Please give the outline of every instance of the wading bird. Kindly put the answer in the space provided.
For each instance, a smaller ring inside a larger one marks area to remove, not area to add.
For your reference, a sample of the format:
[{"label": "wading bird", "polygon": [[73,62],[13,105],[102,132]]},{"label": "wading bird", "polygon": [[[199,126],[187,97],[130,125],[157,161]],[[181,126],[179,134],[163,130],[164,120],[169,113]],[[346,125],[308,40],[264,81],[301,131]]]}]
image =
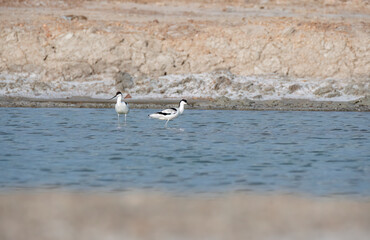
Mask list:
[{"label": "wading bird", "polygon": [[129,110],[128,104],[126,102],[122,101],[122,94],[121,92],[117,92],[115,96],[110,99],[110,100],[116,97],[117,97],[117,101],[115,105],[115,111],[117,112],[118,118],[118,123],[119,121],[119,116],[120,114],[124,114],[125,116],[125,124],[126,122],[126,115],[128,114]]},{"label": "wading bird", "polygon": [[179,107],[177,108],[171,108],[163,110],[159,112],[154,113],[149,115],[150,118],[153,118],[161,120],[166,120],[165,127],[167,127],[167,125],[168,121],[173,119],[177,117],[181,114],[182,114],[184,110],[184,106],[187,104],[187,100],[183,99],[179,102]]}]

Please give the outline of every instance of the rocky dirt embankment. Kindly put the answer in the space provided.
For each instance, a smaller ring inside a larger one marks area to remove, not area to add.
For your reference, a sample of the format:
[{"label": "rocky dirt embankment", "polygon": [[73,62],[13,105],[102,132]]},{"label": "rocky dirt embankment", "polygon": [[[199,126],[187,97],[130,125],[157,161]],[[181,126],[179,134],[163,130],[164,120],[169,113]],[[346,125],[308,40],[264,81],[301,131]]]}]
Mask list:
[{"label": "rocky dirt embankment", "polygon": [[[171,93],[171,78],[167,78],[169,85],[158,83],[158,77],[188,74],[208,73],[220,70],[226,70],[235,76],[245,76],[266,79],[275,79],[272,85],[266,86],[261,80],[251,88],[250,82],[233,84],[233,80],[217,87],[219,75],[207,80],[213,87],[205,87],[206,97],[223,96],[231,91],[234,99],[245,99],[246,93],[237,94],[240,88],[245,92],[256,91],[252,96],[257,99],[272,96],[279,98],[288,97],[303,86],[313,97],[330,99],[350,96],[351,100],[369,95],[370,69],[370,5],[366,0],[330,1],[272,1],[185,1],[58,1],[13,1],[1,0],[0,5],[1,22],[0,37],[0,93],[4,96],[53,97],[80,96],[105,97],[118,90],[129,93],[134,97],[144,97],[156,93],[155,97],[175,97],[184,93]],[[291,82],[285,91],[280,91],[282,82]],[[201,97],[193,93],[190,87],[186,97]],[[203,78],[180,87],[193,86]],[[311,81],[322,84],[310,86]],[[224,91],[228,85],[232,86],[231,90]]]}]

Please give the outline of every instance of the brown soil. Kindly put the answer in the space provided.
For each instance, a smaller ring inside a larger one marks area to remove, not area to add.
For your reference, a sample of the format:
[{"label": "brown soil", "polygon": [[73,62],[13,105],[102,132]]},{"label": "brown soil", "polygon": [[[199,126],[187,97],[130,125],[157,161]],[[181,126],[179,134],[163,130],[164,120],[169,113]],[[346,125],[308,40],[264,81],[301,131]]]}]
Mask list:
[{"label": "brown soil", "polygon": [[[0,72],[10,74],[25,74],[26,77],[17,78],[7,82],[0,77],[0,90],[4,90],[6,96],[13,96],[25,86],[36,96],[46,90],[57,92],[68,92],[72,87],[67,84],[91,83],[91,89],[84,92],[84,96],[108,92],[114,89],[129,92],[132,87],[147,84],[142,80],[149,77],[155,81],[157,77],[170,74],[201,73],[225,69],[236,75],[250,76],[255,75],[262,76],[271,74],[282,77],[282,79],[306,78],[308,82],[312,79],[321,79],[330,83],[330,79],[335,79],[345,83],[349,82],[346,92],[363,96],[369,95],[370,65],[370,6],[367,0],[346,0],[336,1],[330,0],[308,1],[280,0],[252,1],[231,0],[227,1],[215,0],[194,1],[190,0],[176,1],[167,0],[107,1],[81,1],[21,0],[16,1],[0,0]],[[132,77],[133,81],[129,86],[121,82],[123,74]],[[32,76],[36,82],[28,86],[25,82],[25,78]],[[328,95],[336,97],[338,93],[334,90]]]}]

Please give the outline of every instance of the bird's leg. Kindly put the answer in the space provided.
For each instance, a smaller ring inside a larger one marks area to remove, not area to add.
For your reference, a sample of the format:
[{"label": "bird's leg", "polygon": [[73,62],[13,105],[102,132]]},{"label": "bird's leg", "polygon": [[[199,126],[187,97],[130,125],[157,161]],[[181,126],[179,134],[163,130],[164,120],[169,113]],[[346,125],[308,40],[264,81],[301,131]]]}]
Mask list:
[{"label": "bird's leg", "polygon": [[119,114],[117,114],[118,118],[118,125],[119,123]]},{"label": "bird's leg", "polygon": [[167,124],[169,120],[170,119],[168,119],[165,124],[166,129],[167,128]]},{"label": "bird's leg", "polygon": [[125,124],[126,122],[126,118],[127,114],[125,114]]}]

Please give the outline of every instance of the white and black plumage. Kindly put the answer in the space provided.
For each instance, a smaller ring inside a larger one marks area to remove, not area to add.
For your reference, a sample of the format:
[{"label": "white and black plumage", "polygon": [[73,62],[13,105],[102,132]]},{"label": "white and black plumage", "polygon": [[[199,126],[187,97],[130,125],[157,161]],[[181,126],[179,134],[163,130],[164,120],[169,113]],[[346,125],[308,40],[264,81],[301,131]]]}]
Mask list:
[{"label": "white and black plumage", "polygon": [[177,108],[171,108],[163,110],[159,112],[154,113],[149,115],[150,118],[153,118],[161,120],[167,120],[165,124],[165,128],[167,125],[168,121],[173,119],[177,117],[181,114],[182,114],[184,110],[184,106],[187,104],[187,100],[183,99],[179,102],[179,107]]},{"label": "white and black plumage", "polygon": [[118,123],[119,121],[119,116],[120,114],[124,114],[125,116],[125,124],[126,122],[126,115],[127,115],[129,111],[129,107],[127,103],[123,101],[122,100],[122,94],[121,92],[117,92],[115,96],[110,99],[117,97],[117,101],[115,105],[115,109],[117,113],[118,117]]}]

